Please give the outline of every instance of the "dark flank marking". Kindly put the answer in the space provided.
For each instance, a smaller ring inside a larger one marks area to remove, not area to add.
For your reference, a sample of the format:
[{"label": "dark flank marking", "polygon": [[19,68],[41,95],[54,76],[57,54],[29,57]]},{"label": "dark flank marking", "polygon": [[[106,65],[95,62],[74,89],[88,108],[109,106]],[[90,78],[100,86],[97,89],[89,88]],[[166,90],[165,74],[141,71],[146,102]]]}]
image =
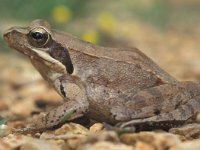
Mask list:
[{"label": "dark flank marking", "polygon": [[62,82],[60,82],[60,89],[61,93],[65,98],[66,96],[66,92],[65,94],[64,88],[62,84]]},{"label": "dark flank marking", "polygon": [[154,113],[155,115],[159,115],[160,114],[160,110],[156,109],[155,108]]}]

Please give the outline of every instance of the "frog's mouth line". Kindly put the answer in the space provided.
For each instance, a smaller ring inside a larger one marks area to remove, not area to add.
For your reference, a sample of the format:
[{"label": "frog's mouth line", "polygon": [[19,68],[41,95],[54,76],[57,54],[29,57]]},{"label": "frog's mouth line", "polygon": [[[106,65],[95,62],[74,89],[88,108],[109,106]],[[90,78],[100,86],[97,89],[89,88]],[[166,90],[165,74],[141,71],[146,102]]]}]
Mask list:
[{"label": "frog's mouth line", "polygon": [[48,52],[43,51],[33,48],[32,47],[31,52],[33,54],[28,55],[31,60],[35,60],[34,59],[44,63],[46,66],[53,67],[57,70],[59,70],[59,72],[61,72],[65,74],[67,73],[66,68],[61,62],[54,58],[49,55],[51,54],[46,53]]}]

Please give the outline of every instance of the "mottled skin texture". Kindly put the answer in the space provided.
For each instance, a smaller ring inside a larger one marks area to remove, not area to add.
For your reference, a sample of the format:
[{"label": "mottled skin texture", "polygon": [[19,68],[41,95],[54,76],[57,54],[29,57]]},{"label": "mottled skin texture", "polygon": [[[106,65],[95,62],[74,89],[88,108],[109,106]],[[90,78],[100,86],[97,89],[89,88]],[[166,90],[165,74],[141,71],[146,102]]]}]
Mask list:
[{"label": "mottled skin texture", "polygon": [[[112,124],[121,123],[119,127],[133,126],[131,125],[142,126],[149,125],[158,128],[169,128],[179,124],[183,124],[200,110],[200,84],[193,82],[179,82],[164,71],[148,57],[135,48],[110,48],[100,47],[87,42],[82,41],[67,33],[63,33],[52,29],[48,23],[42,20],[34,20],[28,28],[15,27],[10,29],[4,34],[4,38],[11,47],[28,56],[35,67],[46,81],[53,86],[58,93],[62,96],[65,101],[62,105],[49,112],[45,115],[40,115],[38,120],[34,122],[32,128],[25,128],[20,131],[34,131],[47,129],[52,127],[67,120],[69,121],[87,114],[91,119]],[[35,39],[35,30],[43,34],[48,35],[48,39]]]}]

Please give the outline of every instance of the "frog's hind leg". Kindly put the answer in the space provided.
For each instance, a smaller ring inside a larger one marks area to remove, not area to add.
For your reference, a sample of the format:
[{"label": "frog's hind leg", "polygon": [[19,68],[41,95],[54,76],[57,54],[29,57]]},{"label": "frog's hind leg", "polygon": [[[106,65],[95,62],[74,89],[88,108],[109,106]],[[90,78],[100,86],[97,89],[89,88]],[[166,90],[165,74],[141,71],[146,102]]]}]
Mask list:
[{"label": "frog's hind leg", "polygon": [[178,127],[183,125],[193,116],[200,111],[200,96],[196,96],[196,97],[189,100],[184,104],[179,106],[179,107],[172,111],[156,115],[157,116],[154,116],[142,119],[134,119],[130,121],[117,124],[116,126],[120,128],[124,128],[134,126],[136,129],[136,131],[147,130],[160,129],[167,130],[173,127]]}]

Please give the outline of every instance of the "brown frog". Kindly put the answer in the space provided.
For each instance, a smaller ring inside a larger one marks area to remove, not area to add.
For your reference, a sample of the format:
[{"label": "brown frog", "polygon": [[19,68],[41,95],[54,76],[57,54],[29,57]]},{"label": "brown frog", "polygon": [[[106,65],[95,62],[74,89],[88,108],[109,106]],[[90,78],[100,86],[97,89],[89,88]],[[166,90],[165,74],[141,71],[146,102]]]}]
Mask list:
[{"label": "brown frog", "polygon": [[183,124],[200,110],[200,84],[193,82],[179,82],[163,70],[149,58],[136,48],[114,48],[102,47],[80,40],[68,33],[65,33],[52,29],[48,22],[41,20],[35,20],[27,27],[13,27],[4,33],[4,38],[10,47],[22,53],[28,57],[33,65],[47,82],[54,87],[57,92],[61,95],[65,102],[60,106],[43,115],[39,115],[38,120],[34,122],[32,127],[21,129],[21,131],[35,131],[48,129],[67,120],[68,121],[87,115],[88,117],[97,121],[104,122],[114,125],[120,122],[120,128],[130,126],[134,126],[143,130],[148,127],[153,128],[157,128],[168,129],[175,126]]}]

